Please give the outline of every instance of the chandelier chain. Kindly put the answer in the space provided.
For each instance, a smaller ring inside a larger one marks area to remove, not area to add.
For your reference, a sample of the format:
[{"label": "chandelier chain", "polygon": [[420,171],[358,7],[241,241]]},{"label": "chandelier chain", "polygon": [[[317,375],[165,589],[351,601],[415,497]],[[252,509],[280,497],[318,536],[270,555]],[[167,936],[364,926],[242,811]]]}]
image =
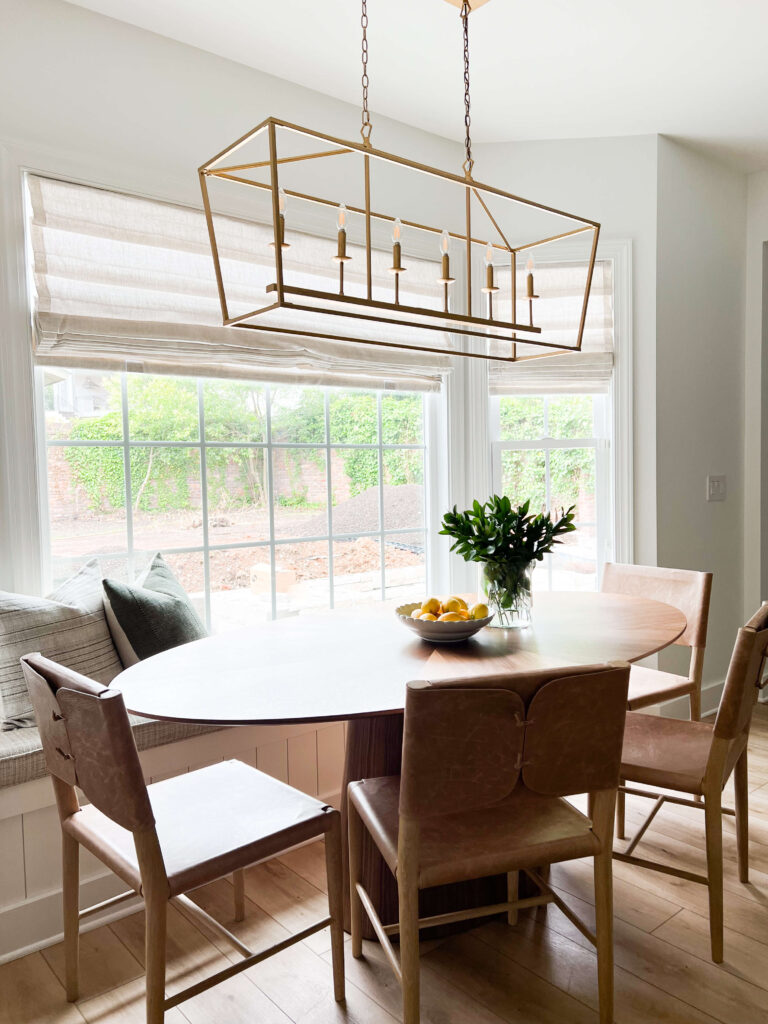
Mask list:
[{"label": "chandelier chain", "polygon": [[465,131],[465,161],[463,167],[466,176],[471,179],[474,162],[472,157],[471,140],[470,82],[469,35],[468,26],[471,9],[469,0],[463,0],[461,11],[461,17],[463,30],[464,81]]},{"label": "chandelier chain", "polygon": [[361,53],[362,59],[362,120],[361,135],[365,146],[370,146],[372,127],[368,105],[368,90],[369,86],[368,65],[368,44],[367,33],[368,23],[367,0],[362,0],[361,18],[362,36],[362,49]]}]

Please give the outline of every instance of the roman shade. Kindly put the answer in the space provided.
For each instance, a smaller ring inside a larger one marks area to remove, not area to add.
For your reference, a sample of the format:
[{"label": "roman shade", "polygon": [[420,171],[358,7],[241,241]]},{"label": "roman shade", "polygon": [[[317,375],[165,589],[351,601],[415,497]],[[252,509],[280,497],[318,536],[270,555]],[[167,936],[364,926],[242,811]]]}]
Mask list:
[{"label": "roman shade", "polygon": [[[204,216],[196,209],[34,175],[28,175],[29,229],[34,288],[33,345],[38,364],[257,379],[266,382],[393,388],[421,391],[438,390],[450,364],[451,336],[435,331],[429,345],[446,349],[446,354],[384,349],[320,337],[308,338],[221,326],[221,315]],[[270,251],[271,227],[235,216],[216,217],[224,270],[235,289],[234,315],[265,303],[265,288],[274,273]],[[336,242],[301,234],[301,243],[286,251],[286,266],[316,287],[326,287],[336,279],[337,265],[328,257]],[[435,293],[435,264],[410,258],[401,296]],[[373,265],[375,288],[391,287],[388,253],[381,252]],[[364,267],[364,259],[350,246],[350,253],[360,257],[347,267]],[[349,287],[355,287],[355,270],[348,270]],[[381,324],[383,341],[394,328]],[[297,312],[295,327],[305,326]]]},{"label": "roman shade", "polygon": [[[581,351],[555,354],[513,363],[491,362],[489,366],[489,387],[492,395],[551,394],[566,392],[603,393],[608,391],[614,364],[613,267],[610,260],[598,260],[595,264]],[[583,262],[539,265],[535,269],[535,290],[541,297],[534,300],[535,322],[553,332],[553,338],[573,346],[580,317],[586,266]],[[494,304],[500,318],[510,315],[510,301],[499,298],[510,292],[510,271],[502,268],[496,274],[500,290]],[[517,347],[517,354],[541,356],[541,350],[521,343]],[[525,297],[525,267],[518,271],[517,294]],[[509,343],[495,343],[495,351],[505,355],[503,346]],[[518,301],[518,317],[523,307],[523,300]]]}]

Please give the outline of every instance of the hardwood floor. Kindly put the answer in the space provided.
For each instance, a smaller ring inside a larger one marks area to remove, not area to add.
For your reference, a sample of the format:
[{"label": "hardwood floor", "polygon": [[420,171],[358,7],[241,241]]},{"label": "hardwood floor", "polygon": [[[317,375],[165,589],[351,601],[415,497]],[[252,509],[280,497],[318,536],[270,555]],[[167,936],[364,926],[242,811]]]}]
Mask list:
[{"label": "hardwood floor", "polygon": [[[750,746],[750,883],[744,887],[737,879],[734,818],[724,816],[725,898],[725,962],[717,967],[710,961],[706,892],[700,885],[615,862],[616,1024],[657,1024],[764,1024],[768,1019],[768,706],[757,708]],[[517,927],[496,921],[422,948],[422,1024],[594,1024],[598,1018],[595,955],[584,937],[552,906],[522,913]],[[366,943],[362,962],[347,956],[347,1002],[341,1007],[333,1001],[329,936],[325,931],[167,1013],[167,1024],[387,1024],[400,1019],[400,992],[376,943]],[[81,1000],[75,1005],[66,1004],[63,985],[63,949],[58,945],[0,967],[0,1024],[144,1024],[143,916],[136,914],[83,935],[81,953]],[[246,920],[234,924],[231,884],[222,880],[194,894],[196,901],[254,947],[266,946],[324,914],[324,853],[319,843],[250,869],[246,875]],[[168,929],[169,994],[237,958],[219,937],[205,933],[182,912],[172,909]],[[642,846],[646,855],[698,871],[704,867],[703,812],[667,805],[652,825]],[[574,862],[552,867],[552,883],[588,921],[593,914],[592,871],[588,862]],[[645,800],[627,798],[627,829],[641,820]],[[728,785],[725,802],[732,802],[732,784]]]}]

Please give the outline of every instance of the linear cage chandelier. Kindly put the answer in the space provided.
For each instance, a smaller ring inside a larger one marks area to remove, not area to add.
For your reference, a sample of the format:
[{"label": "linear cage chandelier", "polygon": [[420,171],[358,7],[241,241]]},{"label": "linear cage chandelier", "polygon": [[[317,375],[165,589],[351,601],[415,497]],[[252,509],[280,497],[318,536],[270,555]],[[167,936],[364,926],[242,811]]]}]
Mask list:
[{"label": "linear cage chandelier", "polygon": [[[368,103],[367,0],[362,0],[363,96],[361,142],[348,141],[270,116],[198,169],[224,325],[284,335],[512,362],[581,349],[600,227],[599,223],[537,203],[475,180],[470,137],[469,59],[469,13],[486,0],[447,0],[461,9],[464,50],[465,120],[465,161],[460,175],[373,148]],[[537,267],[569,266],[570,294],[578,293],[580,312],[577,323],[554,289],[536,288]]]}]

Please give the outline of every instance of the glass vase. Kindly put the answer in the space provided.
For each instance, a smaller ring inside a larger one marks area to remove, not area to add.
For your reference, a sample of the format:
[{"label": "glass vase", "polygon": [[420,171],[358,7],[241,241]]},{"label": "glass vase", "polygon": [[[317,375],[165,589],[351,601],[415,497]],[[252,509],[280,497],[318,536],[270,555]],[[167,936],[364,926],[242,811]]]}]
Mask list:
[{"label": "glass vase", "polygon": [[526,562],[485,563],[483,569],[483,589],[489,609],[495,615],[489,626],[499,628],[524,628],[530,626],[532,617],[532,576],[536,560]]}]

